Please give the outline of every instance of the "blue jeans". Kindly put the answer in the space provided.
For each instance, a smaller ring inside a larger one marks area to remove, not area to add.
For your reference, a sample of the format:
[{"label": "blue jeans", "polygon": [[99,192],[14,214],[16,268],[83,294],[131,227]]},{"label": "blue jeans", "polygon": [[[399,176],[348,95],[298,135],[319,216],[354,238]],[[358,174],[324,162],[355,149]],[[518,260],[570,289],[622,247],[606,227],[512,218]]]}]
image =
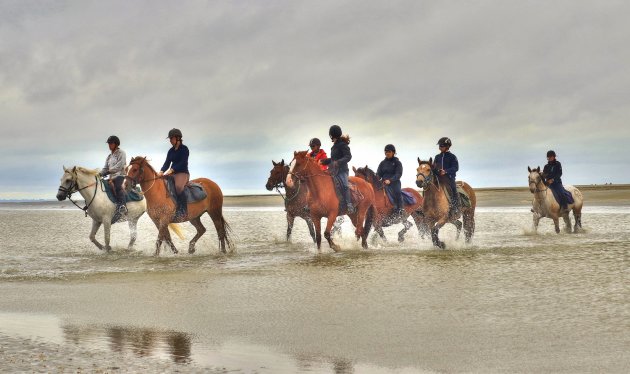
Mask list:
[{"label": "blue jeans", "polygon": [[347,171],[338,171],[336,175],[334,176],[335,178],[338,182],[342,190],[341,193],[344,198],[346,205],[348,205],[352,204],[351,195],[348,183],[349,172]]}]

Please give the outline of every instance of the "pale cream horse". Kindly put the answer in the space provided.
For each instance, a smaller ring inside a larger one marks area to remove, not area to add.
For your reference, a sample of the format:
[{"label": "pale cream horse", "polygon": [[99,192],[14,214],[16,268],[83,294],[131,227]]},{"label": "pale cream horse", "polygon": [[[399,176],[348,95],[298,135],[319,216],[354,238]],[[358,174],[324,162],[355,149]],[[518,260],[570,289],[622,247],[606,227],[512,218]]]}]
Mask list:
[{"label": "pale cream horse", "polygon": [[551,189],[545,185],[539,167],[535,169],[528,167],[529,175],[528,179],[530,192],[534,194],[532,211],[533,215],[533,228],[536,233],[540,219],[544,217],[551,218],[554,222],[556,234],[560,232],[559,223],[559,218],[562,217],[566,225],[566,230],[569,234],[572,232],[569,214],[572,210],[575,220],[575,224],[573,228],[573,232],[577,232],[582,229],[581,218],[581,212],[583,205],[583,197],[580,191],[575,187],[567,184],[563,187],[572,194],[574,200],[574,204],[569,204],[567,210],[561,210],[559,204],[556,200]]}]

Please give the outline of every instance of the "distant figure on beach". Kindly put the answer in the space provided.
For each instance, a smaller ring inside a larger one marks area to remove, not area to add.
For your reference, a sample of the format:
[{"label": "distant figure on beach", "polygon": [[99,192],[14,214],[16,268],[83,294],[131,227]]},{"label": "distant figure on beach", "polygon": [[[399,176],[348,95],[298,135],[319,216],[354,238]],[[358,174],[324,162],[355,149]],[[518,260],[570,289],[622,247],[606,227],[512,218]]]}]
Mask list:
[{"label": "distant figure on beach", "polygon": [[434,171],[438,176],[446,176],[449,183],[451,198],[450,210],[452,215],[458,215],[459,203],[459,198],[456,186],[456,174],[459,169],[458,159],[454,154],[450,152],[450,147],[453,145],[451,139],[447,137],[443,137],[438,140],[437,145],[439,146],[440,154],[436,155],[433,163]]},{"label": "distant figure on beach", "polygon": [[188,168],[189,150],[187,146],[182,143],[183,134],[179,129],[173,128],[168,133],[168,138],[172,146],[169,150],[165,161],[158,176],[168,175],[173,174],[177,198],[177,206],[175,214],[178,217],[187,217],[187,200],[184,191],[184,189],[189,181],[190,176]]},{"label": "distant figure on beach", "polygon": [[[311,150],[308,154],[308,156],[316,160],[317,161],[326,159],[328,157],[326,153],[322,148],[321,150],[321,143],[320,139],[316,138],[312,138],[309,142],[309,146]],[[321,164],[320,165],[321,169],[323,170],[327,170],[329,166]]]},{"label": "distant figure on beach", "polygon": [[344,198],[348,214],[354,213],[354,207],[351,198],[351,192],[348,183],[349,172],[348,163],[352,157],[351,152],[349,147],[350,139],[349,135],[342,135],[342,129],[337,125],[332,125],[329,129],[329,134],[330,138],[334,144],[331,149],[331,157],[325,159],[319,160],[319,165],[330,165],[330,172],[336,181],[335,184],[341,186],[341,194]]},{"label": "distant figure on beach", "polygon": [[561,178],[562,174],[562,167],[560,162],[556,158],[556,152],[550,149],[547,153],[547,157],[548,163],[544,167],[542,174],[546,185],[556,193],[554,194],[558,197],[561,210],[566,210],[568,202],[564,192],[565,190],[563,186]]},{"label": "distant figure on beach", "polygon": [[125,179],[126,154],[120,147],[120,140],[117,136],[113,135],[108,137],[106,143],[108,144],[110,152],[106,159],[105,164],[99,174],[103,177],[109,175],[110,182],[113,186],[114,193],[116,200],[116,212],[112,218],[112,222],[116,222],[125,217],[128,211],[126,205],[126,197],[122,186]]},{"label": "distant figure on beach", "polygon": [[385,185],[385,189],[390,192],[394,199],[394,216],[402,216],[403,212],[403,205],[401,187],[401,182],[400,180],[403,172],[403,168],[402,164],[396,156],[396,147],[392,144],[387,144],[384,149],[385,154],[385,158],[379,165],[377,171],[377,175]]}]

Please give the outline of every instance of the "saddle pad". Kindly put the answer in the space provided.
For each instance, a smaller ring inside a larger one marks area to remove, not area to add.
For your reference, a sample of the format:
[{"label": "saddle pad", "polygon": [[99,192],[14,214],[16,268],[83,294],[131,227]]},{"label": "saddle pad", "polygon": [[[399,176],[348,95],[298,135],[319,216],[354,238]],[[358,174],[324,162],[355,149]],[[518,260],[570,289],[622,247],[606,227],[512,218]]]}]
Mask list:
[{"label": "saddle pad", "polygon": [[[407,191],[402,190],[401,192],[403,200],[403,204],[406,205],[415,205],[416,203],[415,197],[410,193]],[[384,186],[385,188],[386,193],[389,199],[392,204],[395,204],[394,193],[390,187],[388,186]]]},{"label": "saddle pad", "polygon": [[[471,207],[472,205],[470,198],[459,182],[456,183],[456,188],[460,198],[460,202],[462,207]],[[450,193],[450,189],[448,185],[447,184],[445,189],[444,187],[444,192],[449,203],[450,205],[452,198],[452,197]]]},{"label": "saddle pad", "polygon": [[[140,191],[138,185],[136,188],[132,188],[131,190],[127,192],[126,197],[126,202],[136,201],[140,201],[144,198]],[[114,203],[116,203],[115,196],[110,184],[107,180],[102,180],[101,182],[104,189],[109,199]]]},{"label": "saddle pad", "polygon": [[[186,203],[193,203],[204,199],[208,196],[201,184],[193,182],[189,182],[185,187],[184,192],[186,199]],[[176,191],[174,182],[174,178],[169,176],[165,178],[168,193],[172,199],[176,204]]]}]

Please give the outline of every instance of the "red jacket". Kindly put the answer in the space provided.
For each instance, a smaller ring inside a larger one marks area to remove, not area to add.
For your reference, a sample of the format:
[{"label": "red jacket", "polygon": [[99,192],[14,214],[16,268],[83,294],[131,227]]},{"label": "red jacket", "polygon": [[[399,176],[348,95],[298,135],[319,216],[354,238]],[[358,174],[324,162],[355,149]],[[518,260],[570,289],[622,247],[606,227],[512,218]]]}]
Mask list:
[{"label": "red jacket", "polygon": [[[313,158],[317,161],[324,159],[327,159],[327,155],[325,151],[322,149],[320,149],[318,153],[314,154],[314,152],[310,152],[309,151],[308,156]],[[327,170],[329,166],[325,165],[320,165],[320,168],[323,170]]]}]

